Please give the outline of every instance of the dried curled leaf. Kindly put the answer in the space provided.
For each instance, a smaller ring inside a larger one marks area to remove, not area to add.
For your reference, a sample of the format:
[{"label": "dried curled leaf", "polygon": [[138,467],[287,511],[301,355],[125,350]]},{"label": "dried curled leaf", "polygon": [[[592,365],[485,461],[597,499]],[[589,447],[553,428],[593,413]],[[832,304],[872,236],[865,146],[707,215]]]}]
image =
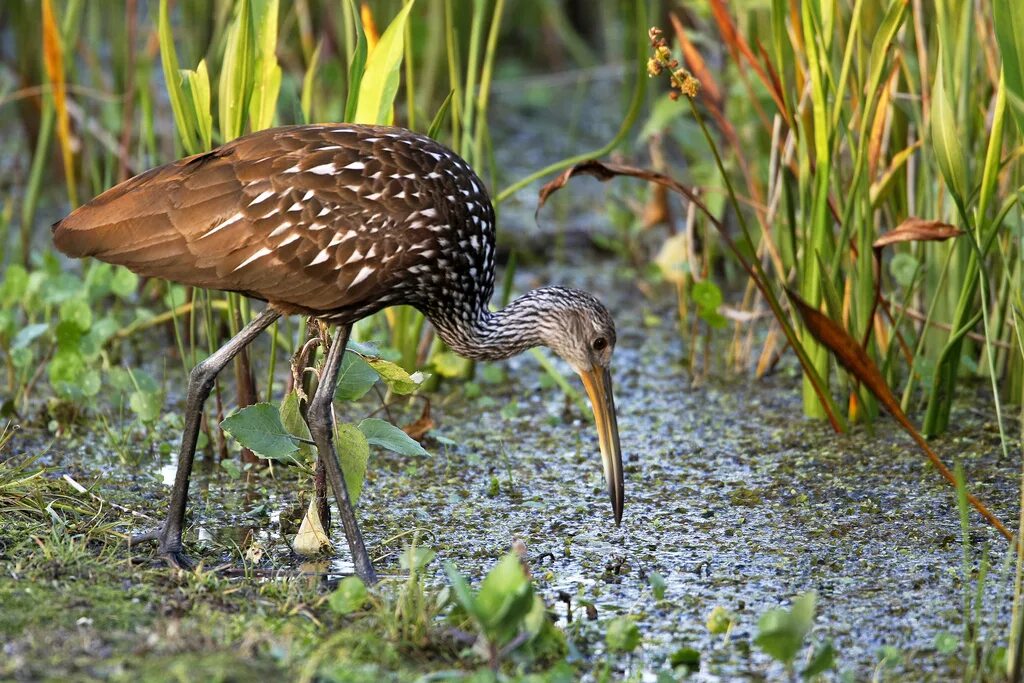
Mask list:
[{"label": "dried curled leaf", "polygon": [[[877,367],[860,344],[840,325],[802,299],[798,294],[787,288],[786,293],[809,331],[817,340],[828,348],[843,367],[874,394],[879,401],[910,435],[944,478],[955,487],[956,483],[954,475],[933,450],[902,410]],[[999,519],[976,497],[969,494],[968,499],[978,512],[994,527],[1009,539],[1013,537]]]}]

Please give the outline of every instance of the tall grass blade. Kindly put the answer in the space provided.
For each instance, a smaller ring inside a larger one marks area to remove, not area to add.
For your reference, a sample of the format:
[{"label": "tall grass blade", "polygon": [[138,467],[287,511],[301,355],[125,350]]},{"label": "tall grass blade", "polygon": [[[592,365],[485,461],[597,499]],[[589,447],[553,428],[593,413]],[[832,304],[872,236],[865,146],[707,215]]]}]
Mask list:
[{"label": "tall grass blade", "polygon": [[187,154],[195,154],[201,149],[197,141],[195,126],[193,124],[192,107],[183,88],[178,58],[173,39],[168,9],[168,0],[161,0],[159,8],[158,34],[164,78],[177,130],[183,146]]},{"label": "tall grass blade", "polygon": [[393,105],[399,86],[404,48],[404,28],[409,13],[415,2],[411,0],[404,5],[367,56],[366,67],[359,86],[358,102],[352,121],[356,123],[379,124],[390,124],[393,120]]},{"label": "tall grass blade", "polygon": [[354,121],[359,100],[361,83],[366,65],[368,48],[366,36],[359,18],[360,14],[354,0],[348,0],[348,7],[353,20],[353,27],[356,39],[356,45],[350,60],[349,69],[348,91],[346,100],[344,116],[344,121]]},{"label": "tall grass blade", "polygon": [[219,118],[221,135],[224,141],[230,141],[242,134],[253,89],[253,78],[255,61],[255,54],[252,21],[252,0],[243,0],[237,4],[234,19],[229,27],[219,84]]},{"label": "tall grass blade", "polygon": [[1018,0],[993,0],[993,22],[998,46],[1003,62],[1002,66],[1009,104],[1020,133],[1024,136],[1024,4]]}]

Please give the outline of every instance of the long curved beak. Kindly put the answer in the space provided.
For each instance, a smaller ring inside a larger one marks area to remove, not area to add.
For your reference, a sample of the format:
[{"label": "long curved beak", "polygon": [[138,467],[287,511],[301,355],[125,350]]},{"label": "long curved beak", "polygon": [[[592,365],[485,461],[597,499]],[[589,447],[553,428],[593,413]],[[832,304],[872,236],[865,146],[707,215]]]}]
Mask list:
[{"label": "long curved beak", "polygon": [[617,527],[621,522],[624,505],[624,477],[611,376],[608,369],[596,367],[579,373],[591,403],[597,429],[605,476]]}]

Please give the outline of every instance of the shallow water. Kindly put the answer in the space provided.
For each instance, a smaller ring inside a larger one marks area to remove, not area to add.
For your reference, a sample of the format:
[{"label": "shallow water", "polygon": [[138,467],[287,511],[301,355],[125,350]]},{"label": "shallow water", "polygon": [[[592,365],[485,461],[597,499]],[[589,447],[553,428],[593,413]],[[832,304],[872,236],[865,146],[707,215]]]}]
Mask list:
[{"label": "shallow water", "polygon": [[[524,356],[507,365],[507,381],[483,385],[486,399],[466,399],[461,389],[437,394],[432,408],[440,434],[458,445],[427,442],[431,458],[410,458],[374,451],[358,514],[381,573],[398,573],[396,553],[419,528],[420,541],[473,577],[480,577],[517,539],[525,543],[538,586],[563,625],[570,619],[580,657],[600,657],[604,620],[618,613],[640,615],[643,669],[658,672],[671,652],[686,644],[702,652],[699,679],[781,676],[782,670],[751,646],[759,614],[811,589],[818,593],[819,611],[812,640],[833,639],[841,667],[864,679],[874,670],[881,646],[895,646],[906,658],[885,678],[951,675],[960,666],[934,650],[937,631],[959,633],[962,549],[954,494],[890,419],[881,418],[873,435],[859,427],[850,435],[833,435],[826,424],[801,418],[797,377],[790,367],[759,383],[744,378],[716,378],[694,388],[679,363],[685,352],[673,327],[641,328],[637,307],[627,307],[629,285],[601,276],[581,279],[594,290],[627,294],[610,298],[620,324],[614,374],[622,442],[626,460],[627,506],[621,529],[613,525],[593,429],[556,389],[545,388],[536,361]],[[246,485],[217,468],[199,467],[192,486],[193,524],[187,539],[215,539],[202,554],[208,565],[220,559],[238,563],[231,549],[257,539],[268,551],[258,566],[298,572],[304,564],[287,550],[277,520],[308,484],[284,473],[278,480],[261,477]],[[955,432],[934,442],[939,455],[963,458],[973,489],[1005,520],[1016,518],[1016,463],[1002,461],[997,434],[981,398],[958,406]],[[123,497],[159,517],[168,488],[164,475],[172,459],[143,457],[137,467],[121,466],[97,437],[72,450],[58,440],[44,458],[116,503]],[[984,612],[992,623],[1007,624],[1010,582],[991,578]],[[734,611],[737,623],[728,638],[709,634],[704,621],[716,605]],[[997,567],[1007,543],[972,515],[974,545],[989,543]],[[344,540],[335,532],[337,548],[328,573],[351,572]],[[645,577],[657,570],[668,582],[664,601],[655,602]],[[348,419],[357,419],[368,411],[367,405],[346,407]],[[598,622],[587,620],[587,605],[596,606]],[[434,564],[438,583],[444,582],[439,561]]]}]

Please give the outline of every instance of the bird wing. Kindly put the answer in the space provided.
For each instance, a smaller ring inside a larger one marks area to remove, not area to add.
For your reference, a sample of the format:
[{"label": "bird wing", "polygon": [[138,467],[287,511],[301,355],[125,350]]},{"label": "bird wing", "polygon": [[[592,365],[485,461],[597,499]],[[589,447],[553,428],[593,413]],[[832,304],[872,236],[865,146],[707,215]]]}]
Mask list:
[{"label": "bird wing", "polygon": [[437,267],[437,247],[454,223],[484,220],[493,232],[493,217],[485,191],[465,162],[436,142],[399,128],[336,125],[277,128],[246,136],[214,150],[150,170],[107,191],[54,226],[54,244],[68,256],[92,256],[142,274],[195,286],[240,292],[269,301],[285,311],[316,313],[342,310],[364,314],[407,298],[402,288]]}]

